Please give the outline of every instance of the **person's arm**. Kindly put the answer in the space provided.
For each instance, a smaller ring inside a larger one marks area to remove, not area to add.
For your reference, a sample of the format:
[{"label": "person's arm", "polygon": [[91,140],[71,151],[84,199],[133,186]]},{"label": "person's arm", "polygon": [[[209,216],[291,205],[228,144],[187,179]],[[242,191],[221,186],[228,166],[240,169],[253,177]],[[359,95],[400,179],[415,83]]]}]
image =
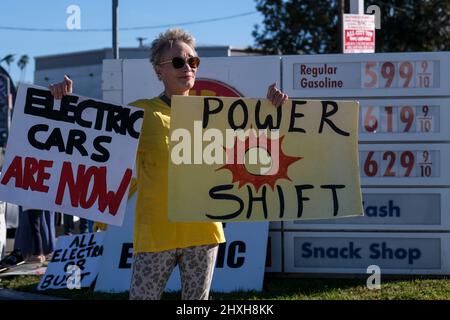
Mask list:
[{"label": "person's arm", "polygon": [[64,75],[64,81],[61,82],[56,84],[52,84],[48,87],[55,99],[61,100],[63,96],[64,96],[72,93],[73,85],[73,81],[66,75]]},{"label": "person's arm", "polygon": [[267,99],[269,99],[275,107],[280,107],[288,98],[288,96],[282,92],[282,91],[277,88],[276,87],[276,82],[275,82],[268,87],[267,95]]}]

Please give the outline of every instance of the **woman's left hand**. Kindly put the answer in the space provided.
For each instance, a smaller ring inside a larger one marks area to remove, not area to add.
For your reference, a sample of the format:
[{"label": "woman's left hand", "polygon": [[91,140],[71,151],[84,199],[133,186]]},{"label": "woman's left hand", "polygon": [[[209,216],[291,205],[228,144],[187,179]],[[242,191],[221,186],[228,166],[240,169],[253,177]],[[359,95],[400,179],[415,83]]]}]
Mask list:
[{"label": "woman's left hand", "polygon": [[289,97],[280,90],[276,88],[276,82],[268,86],[267,97],[275,107],[280,107],[288,98]]}]

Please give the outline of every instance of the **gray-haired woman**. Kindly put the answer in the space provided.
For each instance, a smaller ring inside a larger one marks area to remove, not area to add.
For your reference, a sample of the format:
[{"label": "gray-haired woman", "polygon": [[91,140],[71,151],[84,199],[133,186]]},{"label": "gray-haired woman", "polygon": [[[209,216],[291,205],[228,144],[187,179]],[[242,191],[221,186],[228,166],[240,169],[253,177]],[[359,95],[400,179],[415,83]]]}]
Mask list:
[{"label": "gray-haired woman", "polygon": [[[180,29],[169,29],[153,41],[151,47],[150,60],[159,79],[164,84],[164,92],[158,97],[136,101],[130,104],[144,109],[145,113],[136,161],[137,175],[136,184],[138,193],[135,214],[134,239],[133,247],[134,259],[130,293],[130,299],[160,299],[169,277],[177,263],[179,266],[182,285],[182,299],[208,299],[218,247],[225,239],[221,223],[214,222],[198,223],[169,222],[167,205],[168,199],[167,189],[168,177],[168,151],[171,105],[171,96],[176,95],[189,95],[189,91],[194,85],[200,61],[195,50],[195,40],[190,34]],[[65,81],[49,88],[57,99],[72,91],[72,81],[65,76]],[[268,87],[267,97],[276,106],[280,106],[288,97],[272,84]]]}]

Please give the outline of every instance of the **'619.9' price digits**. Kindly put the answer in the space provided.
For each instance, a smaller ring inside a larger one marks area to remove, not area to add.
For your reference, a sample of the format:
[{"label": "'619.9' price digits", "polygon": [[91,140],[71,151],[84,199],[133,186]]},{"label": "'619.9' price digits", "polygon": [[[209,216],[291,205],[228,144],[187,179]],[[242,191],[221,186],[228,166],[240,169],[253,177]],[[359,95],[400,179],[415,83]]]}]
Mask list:
[{"label": "'619.9' price digits", "polygon": [[433,106],[423,105],[415,106],[361,106],[361,123],[364,125],[360,127],[360,132],[365,133],[426,133],[439,132],[439,106]]}]

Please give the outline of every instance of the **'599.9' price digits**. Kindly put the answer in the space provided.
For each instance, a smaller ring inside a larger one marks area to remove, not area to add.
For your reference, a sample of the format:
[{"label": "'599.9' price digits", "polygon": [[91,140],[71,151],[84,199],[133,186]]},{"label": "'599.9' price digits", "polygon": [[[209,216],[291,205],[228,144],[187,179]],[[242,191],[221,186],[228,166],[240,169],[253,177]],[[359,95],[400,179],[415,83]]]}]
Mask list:
[{"label": "'599.9' price digits", "polygon": [[434,61],[421,60],[417,61],[400,61],[396,62],[392,61],[382,61],[378,62],[372,61],[362,63],[361,78],[362,80],[361,87],[366,89],[377,88],[432,88],[434,85],[433,76],[434,78]]}]

